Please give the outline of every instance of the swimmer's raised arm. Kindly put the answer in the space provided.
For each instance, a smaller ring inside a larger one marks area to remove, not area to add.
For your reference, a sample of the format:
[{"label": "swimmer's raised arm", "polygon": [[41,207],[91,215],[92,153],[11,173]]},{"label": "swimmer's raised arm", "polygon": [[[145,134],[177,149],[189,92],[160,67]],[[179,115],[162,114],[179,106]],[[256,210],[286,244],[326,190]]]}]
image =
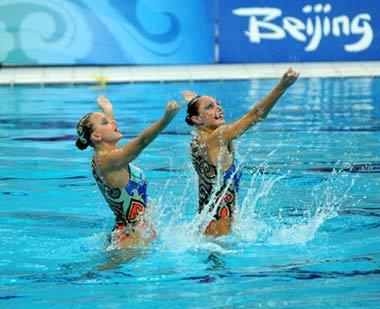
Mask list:
[{"label": "swimmer's raised arm", "polygon": [[258,122],[266,118],[268,114],[273,107],[290,86],[298,79],[300,73],[290,68],[289,68],[285,74],[284,74],[275,88],[263,99],[257,104],[253,107],[254,108],[238,120],[231,124],[222,126],[213,135],[217,136],[218,138],[222,137],[224,140],[229,141],[234,139],[242,134],[253,125]]},{"label": "swimmer's raised arm", "polygon": [[106,116],[112,119],[114,119],[113,107],[112,106],[111,102],[104,96],[99,96],[97,99],[98,106],[100,107]]},{"label": "swimmer's raised arm", "polygon": [[163,130],[171,121],[179,111],[182,106],[174,101],[170,101],[167,105],[164,114],[162,118],[149,127],[143,131],[135,138],[127,144],[122,148],[118,150],[111,151],[104,159],[103,164],[103,168],[111,170],[119,169],[135,159],[139,155],[143,149],[149,145]]}]

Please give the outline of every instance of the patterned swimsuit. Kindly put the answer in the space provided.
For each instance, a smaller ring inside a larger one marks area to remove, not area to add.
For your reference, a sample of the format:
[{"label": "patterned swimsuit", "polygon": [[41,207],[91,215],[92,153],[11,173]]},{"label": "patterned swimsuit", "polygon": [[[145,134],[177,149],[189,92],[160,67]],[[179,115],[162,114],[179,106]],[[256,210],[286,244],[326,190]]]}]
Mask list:
[{"label": "patterned swimsuit", "polygon": [[139,220],[144,211],[147,204],[147,182],[142,170],[131,164],[128,165],[130,177],[129,181],[124,189],[110,187],[106,182],[99,167],[99,164],[96,164],[94,158],[92,161],[92,169],[93,175],[101,192],[115,215],[115,226],[113,230],[119,230],[123,229],[123,232],[128,235],[134,232],[135,229],[140,220]]},{"label": "patterned swimsuit", "polygon": [[[235,209],[237,202],[237,196],[241,174],[237,169],[234,163],[219,177],[217,167],[209,162],[205,158],[205,146],[196,135],[191,142],[190,147],[191,147],[192,163],[198,175],[198,180],[199,184],[198,188],[199,202],[199,213],[203,210],[205,206],[208,206],[210,211],[215,211],[214,218],[217,220],[224,217],[231,217]],[[213,209],[217,206],[216,210]]]}]

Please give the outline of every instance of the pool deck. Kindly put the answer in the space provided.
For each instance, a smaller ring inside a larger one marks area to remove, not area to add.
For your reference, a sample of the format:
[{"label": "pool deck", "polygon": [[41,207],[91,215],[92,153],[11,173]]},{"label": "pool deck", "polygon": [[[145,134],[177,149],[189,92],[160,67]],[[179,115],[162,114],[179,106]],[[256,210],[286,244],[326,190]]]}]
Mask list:
[{"label": "pool deck", "polygon": [[33,85],[68,84],[72,85],[79,84],[96,84],[104,85],[108,83],[166,82],[181,81],[201,81],[224,80],[242,80],[272,78],[279,78],[285,71],[288,67],[292,67],[299,71],[302,77],[311,78],[336,77],[371,77],[380,76],[380,61],[371,61],[367,62],[324,62],[300,63],[243,64],[190,65],[185,66],[173,65],[147,66],[81,66],[69,67],[65,66],[53,67],[0,67],[0,85],[6,86],[23,85]]}]

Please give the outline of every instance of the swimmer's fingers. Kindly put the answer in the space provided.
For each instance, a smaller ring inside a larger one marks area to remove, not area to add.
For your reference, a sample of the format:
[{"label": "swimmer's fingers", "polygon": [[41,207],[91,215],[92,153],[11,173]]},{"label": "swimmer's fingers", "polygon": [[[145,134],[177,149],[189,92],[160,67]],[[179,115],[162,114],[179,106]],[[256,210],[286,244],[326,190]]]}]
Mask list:
[{"label": "swimmer's fingers", "polygon": [[289,68],[287,72],[288,76],[288,78],[290,78],[293,80],[299,79],[298,78],[300,74],[301,73],[297,71],[292,68]]},{"label": "swimmer's fingers", "polygon": [[289,80],[296,80],[298,78],[299,74],[299,72],[298,72],[292,68],[289,68],[285,74],[284,74],[283,78]]},{"label": "swimmer's fingers", "polygon": [[101,108],[106,105],[109,105],[110,103],[109,101],[105,96],[101,95],[102,96],[98,96],[97,101],[98,104],[100,108]]},{"label": "swimmer's fingers", "polygon": [[182,105],[183,104],[178,104],[176,101],[172,100],[173,101],[169,101],[166,107],[165,112],[164,118],[168,121],[171,121],[179,111]]},{"label": "swimmer's fingers", "polygon": [[280,83],[282,84],[282,86],[286,88],[292,85],[298,78],[300,73],[292,68],[289,68],[286,73],[282,76]]},{"label": "swimmer's fingers", "polygon": [[108,99],[104,96],[99,96],[97,99],[98,106],[101,108],[106,115],[107,116],[113,118],[113,109],[112,105]]},{"label": "swimmer's fingers", "polygon": [[172,100],[168,102],[166,109],[169,110],[169,109],[172,110],[179,110],[181,108],[182,104],[175,102],[177,101]]},{"label": "swimmer's fingers", "polygon": [[186,102],[190,102],[193,98],[197,96],[197,94],[196,93],[189,90],[185,90],[184,92],[183,90],[183,97]]}]

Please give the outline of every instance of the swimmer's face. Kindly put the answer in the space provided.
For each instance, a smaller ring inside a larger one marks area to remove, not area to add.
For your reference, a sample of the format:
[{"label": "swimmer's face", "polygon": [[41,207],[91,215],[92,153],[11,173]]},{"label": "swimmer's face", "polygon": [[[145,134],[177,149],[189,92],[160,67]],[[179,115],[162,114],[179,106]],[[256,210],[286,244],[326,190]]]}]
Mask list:
[{"label": "swimmer's face", "polygon": [[99,141],[101,140],[107,142],[116,142],[121,139],[122,135],[118,128],[115,120],[107,116],[103,113],[99,112],[94,112],[91,117],[91,122],[93,125],[93,132],[91,138],[95,141]]},{"label": "swimmer's face", "polygon": [[207,96],[202,96],[198,101],[198,116],[194,116],[194,120],[196,124],[210,128],[216,128],[225,123],[224,112],[220,104],[215,98]]}]

